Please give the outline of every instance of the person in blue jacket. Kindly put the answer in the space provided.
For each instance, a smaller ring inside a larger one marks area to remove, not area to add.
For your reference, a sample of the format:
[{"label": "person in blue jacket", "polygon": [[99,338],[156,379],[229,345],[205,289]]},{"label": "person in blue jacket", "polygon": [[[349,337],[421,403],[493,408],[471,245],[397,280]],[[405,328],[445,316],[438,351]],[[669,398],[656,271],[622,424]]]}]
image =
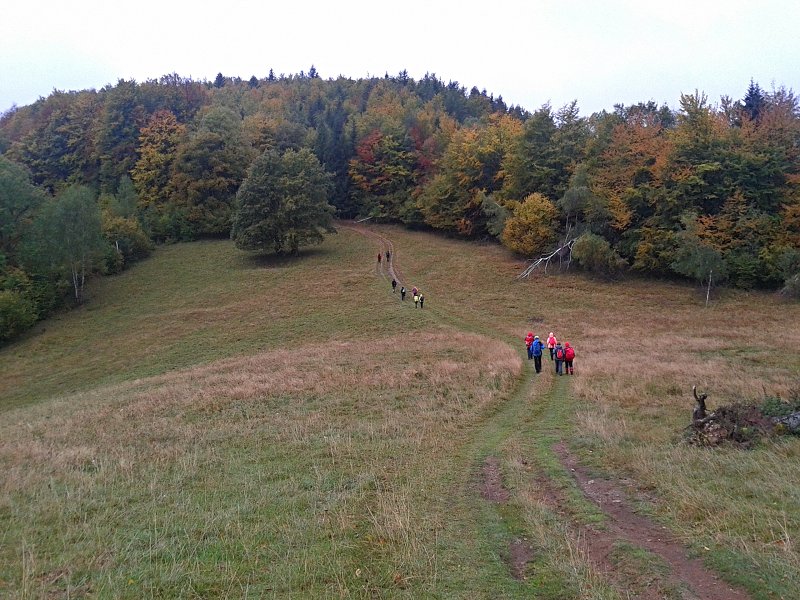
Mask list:
[{"label": "person in blue jacket", "polygon": [[536,374],[541,373],[542,365],[542,356],[545,345],[540,339],[538,335],[533,338],[534,339],[531,345],[531,353],[533,357],[534,361],[535,370]]}]

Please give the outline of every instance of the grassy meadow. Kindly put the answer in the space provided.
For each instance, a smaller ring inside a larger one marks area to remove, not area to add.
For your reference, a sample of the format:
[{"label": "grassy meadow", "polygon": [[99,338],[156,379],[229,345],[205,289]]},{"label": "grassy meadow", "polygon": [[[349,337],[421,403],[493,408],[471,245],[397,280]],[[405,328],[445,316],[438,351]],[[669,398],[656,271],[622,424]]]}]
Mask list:
[{"label": "grassy meadow", "polygon": [[[598,476],[622,481],[631,501],[724,578],[759,598],[794,598],[800,580],[800,438],[773,440],[752,450],[691,448],[681,441],[692,414],[692,384],[709,393],[709,408],[728,402],[800,394],[800,307],[761,293],[725,292],[706,309],[703,294],[689,286],[632,279],[615,285],[574,274],[515,279],[525,266],[498,246],[470,244],[392,227],[370,228],[391,240],[405,287],[420,286],[427,298],[423,311],[392,293],[385,269],[376,268],[377,240],[346,229],[296,258],[251,257],[224,240],[160,247],[153,257],[120,275],[91,283],[87,304],[43,323],[23,339],[0,352],[0,597],[17,598],[577,598],[622,599],[653,591],[664,598],[688,598],[654,558],[623,544],[615,551],[613,573],[590,562],[581,531],[588,523],[602,527],[604,517],[581,493],[552,450],[561,440]],[[575,378],[556,378],[549,367],[537,377],[524,355],[523,337],[529,329],[542,337],[552,330],[576,347]],[[481,497],[482,469],[489,457],[498,460],[508,500],[500,504]],[[532,549],[522,576],[512,576],[509,545],[521,539]]]}]

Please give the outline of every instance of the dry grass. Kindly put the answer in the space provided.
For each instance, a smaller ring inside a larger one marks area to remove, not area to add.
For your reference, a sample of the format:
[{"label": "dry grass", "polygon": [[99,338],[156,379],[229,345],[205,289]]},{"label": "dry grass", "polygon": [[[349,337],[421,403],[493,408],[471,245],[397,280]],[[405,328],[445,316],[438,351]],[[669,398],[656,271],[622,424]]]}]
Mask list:
[{"label": "dry grass", "polygon": [[[57,578],[25,575],[16,583],[10,571],[3,572],[8,587],[22,596],[49,593],[81,581],[73,565],[89,566],[105,555],[104,579],[89,578],[92,591],[117,594],[129,571],[139,572],[132,587],[146,581],[157,594],[173,595],[212,584],[202,549],[234,556],[240,569],[280,557],[279,578],[252,581],[253,588],[298,594],[300,581],[316,594],[367,588],[434,585],[436,577],[435,532],[444,515],[440,513],[441,484],[451,459],[473,425],[509,390],[522,366],[517,353],[505,345],[476,335],[452,332],[383,339],[366,343],[342,342],[230,359],[55,400],[47,404],[7,412],[0,433],[0,463],[5,473],[0,490],[0,510],[11,517],[10,543],[3,546],[5,565],[18,562],[13,549],[23,547],[23,562],[30,573],[55,573],[70,566],[70,572]],[[44,549],[54,542],[36,525],[56,523],[62,536],[79,535],[83,548],[71,548],[64,537],[56,554]],[[132,557],[127,536],[147,538]],[[190,572],[180,575],[160,565],[164,559]],[[298,573],[305,568],[314,576],[304,580]],[[103,524],[89,514],[102,512]],[[385,562],[364,557],[383,554]]]}]

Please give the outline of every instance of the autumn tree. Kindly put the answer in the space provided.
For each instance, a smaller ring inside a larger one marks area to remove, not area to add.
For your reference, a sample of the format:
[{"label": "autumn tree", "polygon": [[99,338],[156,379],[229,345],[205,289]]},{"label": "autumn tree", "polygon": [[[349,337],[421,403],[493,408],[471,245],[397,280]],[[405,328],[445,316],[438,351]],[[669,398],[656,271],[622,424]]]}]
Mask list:
[{"label": "autumn tree", "polygon": [[514,252],[530,258],[544,252],[556,239],[556,226],[557,210],[554,204],[542,194],[534,193],[525,198],[524,201],[514,206],[512,214],[507,220],[502,235],[502,243]]},{"label": "autumn tree", "polygon": [[383,219],[394,219],[407,221],[406,217],[413,212],[414,204],[410,195],[416,183],[416,157],[409,145],[392,135],[386,135],[376,129],[360,141],[355,150],[355,156],[350,160],[349,173],[358,202],[361,214],[370,215]]},{"label": "autumn tree", "polygon": [[168,188],[172,166],[176,159],[177,149],[186,133],[186,127],[179,123],[173,113],[167,110],[161,110],[151,116],[146,126],[142,128],[139,137],[139,157],[131,173],[131,177],[135,185],[141,209],[146,210],[152,207],[156,209],[165,205],[169,201]]},{"label": "autumn tree", "polygon": [[262,252],[291,253],[296,254],[301,246],[318,243],[323,240],[322,232],[332,232],[333,207],[326,201],[331,188],[330,177],[310,150],[304,148],[296,152],[290,149],[281,155],[269,148],[254,161],[237,195],[231,235],[238,249]]},{"label": "autumn tree", "polygon": [[520,134],[521,124],[513,117],[506,115],[491,115],[485,122],[462,128],[454,132],[440,162],[440,170],[423,189],[419,202],[426,223],[438,229],[455,232],[464,236],[482,236],[488,233],[487,223],[489,216],[483,209],[483,201],[486,196],[497,194],[503,187],[505,172],[502,167],[504,160]]},{"label": "autumn tree", "polygon": [[167,233],[181,237],[216,236],[227,234],[230,230],[232,211],[236,193],[245,176],[251,157],[250,149],[243,143],[240,118],[232,110],[222,107],[213,107],[204,117],[199,129],[185,140],[178,148],[168,188],[170,199],[169,216]]}]

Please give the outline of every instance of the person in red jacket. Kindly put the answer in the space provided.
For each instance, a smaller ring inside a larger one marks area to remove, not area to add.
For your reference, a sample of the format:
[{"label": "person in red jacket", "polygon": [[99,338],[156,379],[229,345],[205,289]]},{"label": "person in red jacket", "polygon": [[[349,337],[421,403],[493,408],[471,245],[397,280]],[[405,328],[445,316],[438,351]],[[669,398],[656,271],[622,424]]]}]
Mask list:
[{"label": "person in red jacket", "polygon": [[566,374],[572,375],[574,374],[573,361],[575,357],[575,353],[574,349],[569,342],[565,342],[564,347],[564,370]]},{"label": "person in red jacket", "polygon": [[555,348],[558,342],[553,332],[550,332],[546,345],[550,352],[550,357],[552,361],[554,357]]},{"label": "person in red jacket", "polygon": [[525,338],[525,343],[527,350],[528,359],[530,360],[533,358],[532,351],[532,345],[534,338],[533,332],[528,332]]}]

